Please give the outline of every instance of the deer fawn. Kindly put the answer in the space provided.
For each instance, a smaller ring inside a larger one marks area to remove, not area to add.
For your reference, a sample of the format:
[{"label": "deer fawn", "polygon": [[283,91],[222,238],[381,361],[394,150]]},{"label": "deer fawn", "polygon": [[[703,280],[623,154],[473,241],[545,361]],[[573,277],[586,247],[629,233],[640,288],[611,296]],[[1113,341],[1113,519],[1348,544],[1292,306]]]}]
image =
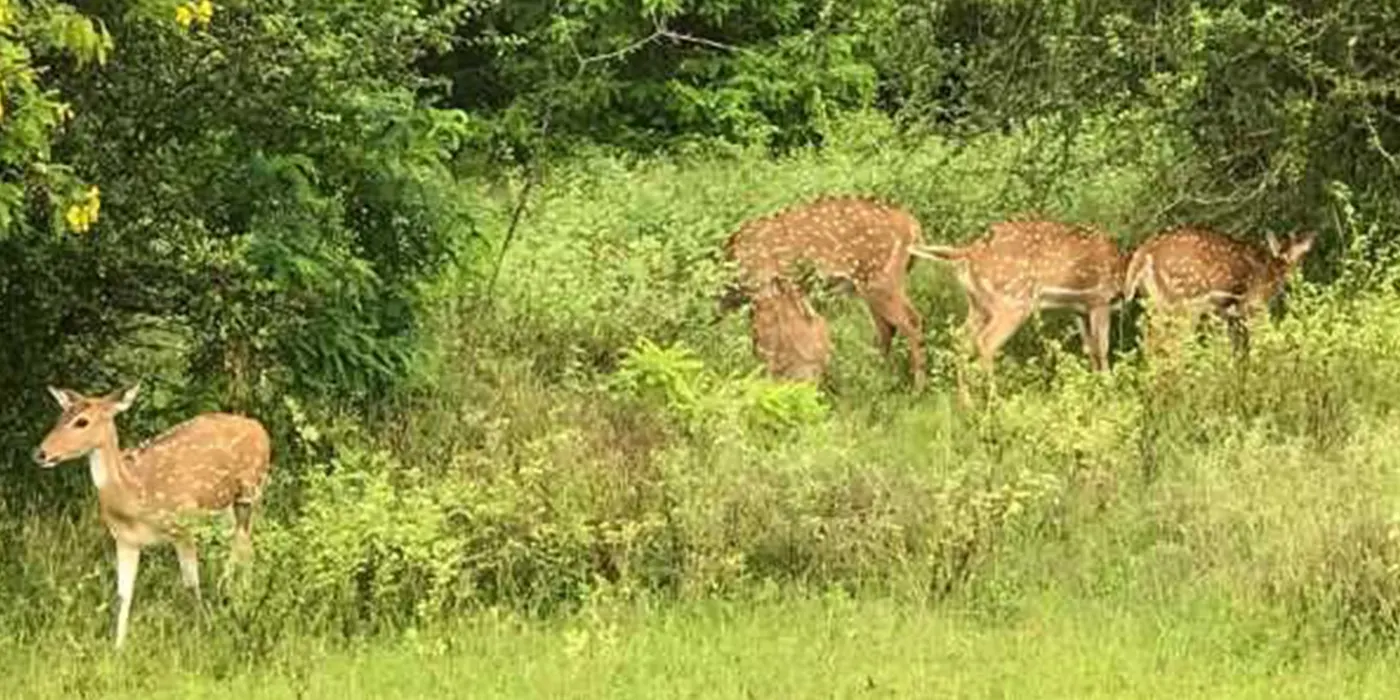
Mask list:
[{"label": "deer fawn", "polygon": [[1201,228],[1185,226],[1167,230],[1152,237],[1139,246],[1133,254],[1126,273],[1125,294],[1131,300],[1140,289],[1152,301],[1154,314],[1196,320],[1208,313],[1214,313],[1226,322],[1233,348],[1239,354],[1247,353],[1249,338],[1245,320],[1273,299],[1281,290],[1289,275],[1311,248],[1316,237],[1314,232],[1306,232],[1281,244],[1270,232],[1265,248]]},{"label": "deer fawn", "polygon": [[798,287],[786,278],[777,278],[753,294],[751,337],[755,352],[765,363],[769,373],[775,377],[803,381],[817,381],[825,373],[829,360],[831,348],[826,320],[813,309]]},{"label": "deer fawn", "polygon": [[847,283],[866,302],[877,330],[877,346],[888,357],[895,330],[905,336],[910,351],[910,367],[916,389],[924,384],[924,361],[920,317],[906,295],[905,279],[910,263],[910,248],[922,238],[919,223],[912,215],[896,207],[856,196],[830,196],[747,222],[729,237],[724,246],[726,258],[739,264],[739,286],[730,289],[721,310],[735,305],[740,297],[752,297],[764,285],[777,278],[795,278],[798,264],[810,264],[824,281]]},{"label": "deer fawn", "polygon": [[270,437],[257,420],[224,413],[204,413],[182,423],[134,449],[121,450],[114,418],[132,405],[140,385],[102,397],[87,397],[67,389],[48,388],[63,412],[32,456],[39,465],[50,469],[58,463],[87,456],[92,479],[98,491],[101,518],[115,541],[119,606],[115,637],[119,649],[127,636],[129,611],[143,546],[171,541],[176,549],[184,584],[199,598],[198,558],[192,535],[182,522],[186,516],[232,509],[234,519],[232,558],[240,560],[251,554],[251,511],[259,499],[270,467]]},{"label": "deer fawn", "polygon": [[986,236],[963,247],[915,246],[911,252],[918,257],[952,262],[969,304],[964,330],[986,371],[991,372],[996,353],[1032,313],[1044,308],[1071,308],[1083,314],[1079,321],[1084,350],[1095,370],[1107,370],[1112,306],[1122,292],[1122,282],[1126,259],[1110,237],[1098,230],[1050,221],[1010,221],[993,224]]}]

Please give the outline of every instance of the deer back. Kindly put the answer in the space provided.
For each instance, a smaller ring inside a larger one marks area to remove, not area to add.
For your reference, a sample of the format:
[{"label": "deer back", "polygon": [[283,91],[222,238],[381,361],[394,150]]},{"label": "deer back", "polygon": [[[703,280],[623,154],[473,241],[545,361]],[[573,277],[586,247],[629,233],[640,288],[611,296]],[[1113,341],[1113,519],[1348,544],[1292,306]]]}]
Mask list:
[{"label": "deer back", "polygon": [[1279,292],[1289,272],[1311,245],[1313,238],[1310,234],[1290,242],[1287,248],[1276,251],[1199,227],[1179,227],[1155,235],[1142,244],[1134,253],[1129,269],[1128,284],[1133,290],[1146,290],[1157,302],[1170,306],[1209,301],[1219,304],[1240,304],[1251,306],[1265,303]]},{"label": "deer back", "polygon": [[862,197],[827,197],[790,209],[746,222],[726,242],[726,255],[738,264],[741,275],[751,289],[780,276],[794,276],[797,263],[808,262],[823,278],[846,278],[859,287],[900,277],[908,267],[910,246],[919,240],[921,228],[913,216],[899,208]]},{"label": "deer back", "polygon": [[125,450],[122,455],[124,471],[143,506],[150,510],[188,509],[215,510],[227,507],[235,501],[255,498],[261,489],[270,465],[270,439],[262,424],[250,418],[224,413],[206,413],[183,422],[136,448]]},{"label": "deer back", "polygon": [[1123,276],[1127,261],[1114,240],[1105,233],[1096,229],[1050,221],[1009,221],[992,224],[987,235],[965,248],[958,258],[964,283],[973,291],[1028,302],[1039,297],[1063,297],[1068,300],[1108,302],[1121,293]]}]

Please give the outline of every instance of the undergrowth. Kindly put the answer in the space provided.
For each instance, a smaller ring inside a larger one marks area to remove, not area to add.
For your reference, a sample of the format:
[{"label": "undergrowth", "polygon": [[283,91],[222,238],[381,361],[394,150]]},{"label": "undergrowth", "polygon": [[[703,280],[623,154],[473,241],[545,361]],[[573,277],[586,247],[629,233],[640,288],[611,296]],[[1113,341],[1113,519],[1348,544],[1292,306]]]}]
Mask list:
[{"label": "undergrowth", "polygon": [[[1090,374],[1063,317],[1029,323],[1000,362],[999,398],[969,411],[954,408],[952,335],[963,309],[947,271],[920,262],[911,279],[932,355],[931,390],[915,395],[901,377],[905,357],[881,358],[860,304],[839,295],[818,301],[833,321],[837,357],[832,379],[822,387],[776,383],[757,374],[740,313],[715,321],[719,241],[743,219],[822,192],[873,192],[904,203],[920,216],[928,240],[966,239],[986,222],[1035,205],[1064,218],[1102,222],[1129,242],[1156,222],[1138,220],[1161,154],[1107,167],[1115,152],[1091,138],[1073,156],[1083,176],[1037,201],[1017,182],[1031,151],[1014,135],[959,146],[933,141],[899,150],[882,148],[882,124],[851,125],[844,147],[772,161],[748,155],[635,163],[598,155],[553,169],[498,271],[465,268],[443,288],[428,385],[368,422],[290,401],[295,435],[278,446],[278,477],[255,529],[256,565],[216,587],[227,545],[226,524],[211,524],[203,539],[208,604],[202,615],[179,586],[173,554],[151,549],[138,582],[132,632],[139,645],[177,637],[193,615],[203,622],[212,665],[246,663],[306,635],[352,641],[488,609],[544,617],[611,599],[641,601],[740,599],[766,589],[875,593],[920,606],[956,602],[995,616],[1016,616],[1022,601],[1048,590],[1144,605],[1186,591],[1211,590],[1246,618],[1275,621],[1291,639],[1389,645],[1400,631],[1396,398],[1400,393],[1400,299],[1380,284],[1295,284],[1286,315],[1257,321],[1250,359],[1236,363],[1218,332],[1168,362],[1145,362],[1123,323],[1111,373]],[[107,642],[114,572],[90,499],[70,518],[20,511],[0,520],[0,624],[15,640],[97,649]],[[502,244],[513,200],[485,182],[473,192]]]}]

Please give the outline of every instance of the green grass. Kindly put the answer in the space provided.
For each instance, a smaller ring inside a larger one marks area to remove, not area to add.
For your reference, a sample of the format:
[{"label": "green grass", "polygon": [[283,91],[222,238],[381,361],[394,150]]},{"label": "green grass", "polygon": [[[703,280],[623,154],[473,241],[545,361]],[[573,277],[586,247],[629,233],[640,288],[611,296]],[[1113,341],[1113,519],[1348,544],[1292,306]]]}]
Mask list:
[{"label": "green grass", "polygon": [[936,609],[883,600],[789,598],[756,603],[699,603],[653,609],[628,608],[601,615],[579,615],[541,623],[505,616],[479,615],[443,631],[383,639],[355,649],[330,649],[310,639],[290,644],[267,658],[232,671],[211,672],[194,640],[152,648],[138,641],[121,658],[103,649],[86,649],[77,663],[71,650],[49,648],[4,650],[4,696],[14,698],[361,698],[516,697],[621,698],[882,698],[939,697],[980,698],[1207,697],[1238,698],[1395,697],[1400,690],[1392,653],[1353,658],[1337,654],[1297,654],[1290,645],[1273,642],[1254,621],[1225,605],[1179,601],[1158,607],[1044,597],[1023,608],[1011,621],[991,621],[950,608]]}]

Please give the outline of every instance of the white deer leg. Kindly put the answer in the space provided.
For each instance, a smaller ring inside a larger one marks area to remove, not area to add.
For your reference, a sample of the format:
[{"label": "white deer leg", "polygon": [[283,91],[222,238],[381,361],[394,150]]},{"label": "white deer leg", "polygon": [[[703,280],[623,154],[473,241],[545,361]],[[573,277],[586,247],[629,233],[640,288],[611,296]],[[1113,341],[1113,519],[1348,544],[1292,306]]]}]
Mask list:
[{"label": "white deer leg", "polygon": [[117,575],[117,590],[119,601],[115,646],[121,649],[127,635],[129,615],[140,558],[140,546],[126,543],[118,539],[116,543]]},{"label": "white deer leg", "polygon": [[175,547],[180,567],[182,579],[185,586],[192,591],[197,602],[201,600],[199,573],[199,566],[197,549],[194,543],[190,541],[176,541]]}]

